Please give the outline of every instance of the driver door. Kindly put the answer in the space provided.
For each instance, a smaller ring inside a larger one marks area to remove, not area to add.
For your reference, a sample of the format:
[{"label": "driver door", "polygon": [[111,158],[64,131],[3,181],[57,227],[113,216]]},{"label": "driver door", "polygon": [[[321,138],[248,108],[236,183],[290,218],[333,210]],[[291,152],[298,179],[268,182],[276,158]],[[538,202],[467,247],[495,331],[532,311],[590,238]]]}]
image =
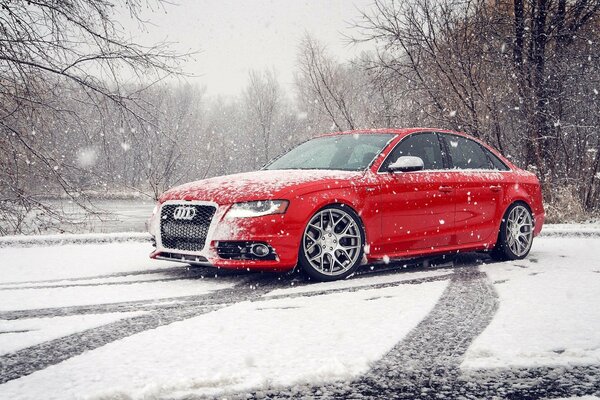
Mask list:
[{"label": "driver door", "polygon": [[[448,246],[452,244],[453,238],[455,203],[455,190],[444,168],[443,148],[437,134],[432,132],[418,132],[405,137],[389,155],[379,170],[381,181],[380,206],[382,229],[382,245],[377,246],[382,253],[391,257]],[[405,172],[388,172],[388,166],[402,156],[415,156],[423,159],[424,169],[419,171]]]}]

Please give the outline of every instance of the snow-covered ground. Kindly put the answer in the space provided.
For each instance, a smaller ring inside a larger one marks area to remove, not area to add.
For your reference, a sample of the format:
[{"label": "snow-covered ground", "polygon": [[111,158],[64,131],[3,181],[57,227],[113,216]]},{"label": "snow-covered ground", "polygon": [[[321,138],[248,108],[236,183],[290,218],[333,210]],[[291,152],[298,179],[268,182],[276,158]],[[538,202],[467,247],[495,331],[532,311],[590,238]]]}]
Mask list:
[{"label": "snow-covered ground", "polygon": [[[600,395],[600,266],[600,235],[576,236],[577,227],[568,227],[549,236],[537,238],[529,258],[516,262],[493,263],[484,256],[470,255],[456,259],[455,268],[391,267],[379,272],[368,267],[352,278],[341,282],[310,284],[294,275],[261,274],[186,267],[181,264],[148,260],[149,244],[140,242],[0,248],[0,399],[118,399],[193,398],[197,396],[258,397],[327,397],[326,393],[337,393],[337,398],[369,396],[394,387],[394,378],[404,386],[408,378],[430,364],[466,375],[483,371],[504,376],[512,370],[538,377],[548,368],[577,368],[575,377],[552,392],[535,390],[533,398]],[[506,377],[499,381],[523,395],[532,383],[514,382]],[[471,397],[487,397],[487,383],[473,382]],[[455,374],[442,385],[452,398]],[[455,326],[456,334],[442,336]]]},{"label": "snow-covered ground", "polygon": [[498,311],[489,326],[474,342],[467,353],[463,368],[553,365],[600,364],[600,276],[600,238],[567,238],[552,237],[537,240],[530,256],[523,261],[488,264],[481,268],[492,282],[499,296],[500,304]]},{"label": "snow-covered ground", "polygon": [[[20,392],[38,399],[56,392],[59,398],[75,398],[81,396],[117,398],[125,395],[134,398],[151,398],[162,395],[219,394],[226,390],[241,390],[271,385],[290,385],[300,381],[320,383],[340,379],[348,379],[365,372],[371,363],[381,357],[432,309],[447,282],[433,282],[422,286],[396,287],[310,297],[239,303],[217,311],[134,335],[1,386],[0,390],[16,400]],[[70,389],[62,389],[68,381]]]}]

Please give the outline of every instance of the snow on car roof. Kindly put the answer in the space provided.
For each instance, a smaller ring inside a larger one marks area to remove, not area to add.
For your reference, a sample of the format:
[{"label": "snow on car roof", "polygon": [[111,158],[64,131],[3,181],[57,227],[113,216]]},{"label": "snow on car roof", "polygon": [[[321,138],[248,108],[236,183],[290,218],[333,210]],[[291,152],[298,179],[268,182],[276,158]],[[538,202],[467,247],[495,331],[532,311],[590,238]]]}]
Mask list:
[{"label": "snow on car roof", "polygon": [[317,137],[326,136],[340,135],[353,134],[384,134],[405,135],[416,132],[426,131],[429,132],[452,133],[462,135],[466,135],[465,133],[443,129],[438,128],[426,127],[412,127],[408,128],[384,128],[364,129],[352,130],[333,132],[317,135]]}]

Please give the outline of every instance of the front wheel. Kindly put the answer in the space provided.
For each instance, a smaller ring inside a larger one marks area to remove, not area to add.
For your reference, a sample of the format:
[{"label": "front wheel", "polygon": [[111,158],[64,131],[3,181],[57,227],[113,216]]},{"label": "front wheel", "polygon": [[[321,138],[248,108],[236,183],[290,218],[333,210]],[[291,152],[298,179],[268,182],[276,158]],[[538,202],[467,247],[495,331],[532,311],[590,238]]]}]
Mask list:
[{"label": "front wheel", "polygon": [[354,211],[344,205],[330,205],[317,212],[309,221],[304,231],[299,253],[299,263],[302,269],[312,278],[321,281],[331,281],[345,278],[354,272],[359,266],[363,256],[365,237],[361,221]]},{"label": "front wheel", "polygon": [[503,217],[497,242],[495,247],[491,254],[494,259],[502,261],[522,259],[526,257],[531,248],[533,240],[533,220],[531,212],[527,206],[523,203],[515,203],[510,206]]}]

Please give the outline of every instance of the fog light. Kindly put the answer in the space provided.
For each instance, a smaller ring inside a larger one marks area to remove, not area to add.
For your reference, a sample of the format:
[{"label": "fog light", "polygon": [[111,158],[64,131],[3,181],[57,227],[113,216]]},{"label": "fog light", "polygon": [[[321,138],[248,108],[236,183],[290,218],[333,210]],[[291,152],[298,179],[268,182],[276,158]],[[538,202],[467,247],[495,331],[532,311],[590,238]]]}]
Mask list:
[{"label": "fog light", "polygon": [[268,255],[270,251],[268,246],[264,244],[258,243],[260,244],[254,244],[250,249],[251,254],[252,254],[258,257],[264,257]]},{"label": "fog light", "polygon": [[219,257],[224,259],[237,260],[277,260],[277,255],[275,251],[271,246],[264,242],[244,241],[217,241],[215,244]]}]

